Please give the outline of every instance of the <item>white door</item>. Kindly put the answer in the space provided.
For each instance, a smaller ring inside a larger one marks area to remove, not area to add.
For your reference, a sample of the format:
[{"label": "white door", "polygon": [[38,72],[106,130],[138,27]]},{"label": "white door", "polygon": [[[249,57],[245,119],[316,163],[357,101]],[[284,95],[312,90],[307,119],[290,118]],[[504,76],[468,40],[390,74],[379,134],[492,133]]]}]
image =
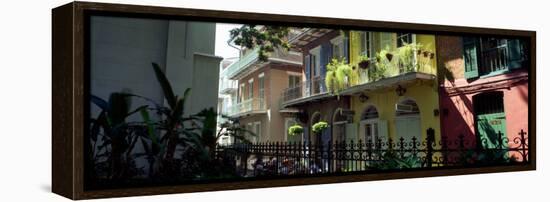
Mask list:
[{"label": "white door", "polygon": [[332,138],[333,145],[337,140],[340,144],[341,143],[344,141],[346,141],[346,121],[341,121],[343,122],[337,122],[333,123],[333,140]]},{"label": "white door", "polygon": [[375,149],[376,147],[376,143],[379,138],[378,127],[378,121],[376,120],[366,120],[361,122],[362,135],[365,139],[364,138],[365,145],[369,148]]},{"label": "white door", "polygon": [[422,138],[421,127],[420,116],[418,115],[404,115],[402,116],[397,116],[396,119],[396,127],[397,139],[393,141],[398,142],[401,137],[403,137],[405,142],[412,142],[412,137],[416,137],[417,142],[421,142],[422,141],[421,136]]}]

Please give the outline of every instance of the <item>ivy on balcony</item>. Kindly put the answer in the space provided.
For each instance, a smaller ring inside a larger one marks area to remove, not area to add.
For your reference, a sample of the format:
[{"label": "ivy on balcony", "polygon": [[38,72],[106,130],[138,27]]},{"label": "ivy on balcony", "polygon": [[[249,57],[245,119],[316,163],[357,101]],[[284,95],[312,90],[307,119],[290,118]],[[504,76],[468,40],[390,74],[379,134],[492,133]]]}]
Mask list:
[{"label": "ivy on balcony", "polygon": [[374,57],[369,57],[365,55],[360,56],[360,61],[357,65],[353,65],[342,59],[332,59],[327,66],[327,71],[325,81],[328,90],[332,93],[338,95],[338,93],[348,88],[359,84],[377,81],[381,79],[397,76],[409,72],[423,72],[432,73],[432,66],[435,56],[434,50],[424,49],[422,44],[418,43],[405,43],[394,51],[387,47],[374,54]]}]

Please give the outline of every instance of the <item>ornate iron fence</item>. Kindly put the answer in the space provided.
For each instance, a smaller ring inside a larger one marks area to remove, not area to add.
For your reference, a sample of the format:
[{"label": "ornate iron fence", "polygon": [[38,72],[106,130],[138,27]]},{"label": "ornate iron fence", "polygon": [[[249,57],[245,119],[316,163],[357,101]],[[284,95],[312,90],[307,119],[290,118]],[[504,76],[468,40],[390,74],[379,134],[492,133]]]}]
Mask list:
[{"label": "ornate iron fence", "polygon": [[[437,142],[434,136],[434,130],[428,129],[426,140],[420,141],[413,137],[408,141],[401,137],[397,142],[391,139],[386,140],[380,139],[373,142],[354,141],[330,142],[315,144],[311,142],[281,142],[246,144],[235,144],[227,146],[218,146],[217,151],[218,158],[232,162],[232,164],[242,175],[247,177],[273,175],[302,175],[347,172],[383,170],[412,169],[440,167],[474,167],[490,165],[501,165],[520,164],[528,162],[528,137],[526,132],[522,130],[513,138],[504,137],[499,131],[494,139],[482,138],[477,137],[476,140],[468,140],[463,135],[453,138],[442,136]],[[483,148],[487,141],[497,142],[493,148]]]}]

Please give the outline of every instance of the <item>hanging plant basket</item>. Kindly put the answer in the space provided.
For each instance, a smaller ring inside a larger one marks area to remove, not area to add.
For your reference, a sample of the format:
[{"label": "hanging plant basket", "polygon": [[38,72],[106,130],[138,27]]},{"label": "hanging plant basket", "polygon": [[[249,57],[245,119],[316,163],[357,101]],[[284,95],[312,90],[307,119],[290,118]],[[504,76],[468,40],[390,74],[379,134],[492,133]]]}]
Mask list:
[{"label": "hanging plant basket", "polygon": [[294,125],[290,127],[289,126],[288,133],[291,136],[299,135],[302,134],[304,130],[303,131],[303,127],[297,124]]},{"label": "hanging plant basket", "polygon": [[431,52],[425,51],[423,53],[424,57],[428,57],[430,53]]},{"label": "hanging plant basket", "polygon": [[393,54],[389,53],[388,53],[385,55],[389,62],[390,60],[390,63],[393,57]]},{"label": "hanging plant basket", "polygon": [[368,60],[362,60],[362,61],[358,63],[360,64],[358,64],[361,69],[367,69],[369,67],[370,63],[370,61]]},{"label": "hanging plant basket", "polygon": [[328,123],[324,121],[322,121],[315,123],[312,127],[312,132],[315,134],[320,134],[324,129],[328,128]]}]

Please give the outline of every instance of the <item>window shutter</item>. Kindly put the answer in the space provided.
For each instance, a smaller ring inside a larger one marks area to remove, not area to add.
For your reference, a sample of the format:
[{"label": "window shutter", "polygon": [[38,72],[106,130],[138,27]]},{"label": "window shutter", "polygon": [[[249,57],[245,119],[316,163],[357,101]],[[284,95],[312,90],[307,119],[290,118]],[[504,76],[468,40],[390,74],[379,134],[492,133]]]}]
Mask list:
[{"label": "window shutter", "polygon": [[[382,139],[382,142],[387,142],[389,138],[388,129],[388,125],[387,120],[379,120],[378,123],[378,137]],[[388,146],[384,147],[387,148],[387,147]]]},{"label": "window shutter", "polygon": [[305,89],[302,89],[306,91],[305,92],[301,92],[305,95],[310,95],[310,89],[311,69],[311,57],[308,53],[308,55],[306,55],[304,60],[305,62],[305,70],[304,70],[306,78],[305,85],[306,83]]},{"label": "window shutter", "polygon": [[303,133],[304,139],[303,137],[304,143],[305,144],[307,144],[310,140],[309,127],[303,127],[304,131],[303,129]]},{"label": "window shutter", "polygon": [[[321,47],[320,69],[320,73],[321,79],[324,79],[326,76],[326,70],[327,72],[326,65],[330,62],[330,58],[332,57],[332,44],[329,42],[325,42]],[[326,90],[325,82],[321,82],[321,92],[325,92]]]},{"label": "window shutter", "polygon": [[[321,139],[324,145],[328,144],[329,140],[330,142],[332,138],[331,135],[332,127],[330,124],[327,128],[322,131],[322,135]],[[333,139],[332,141],[334,141]]]},{"label": "window shutter", "polygon": [[350,62],[349,51],[349,38],[347,37],[346,36],[343,40],[343,41],[344,57],[348,63]]},{"label": "window shutter", "polygon": [[479,76],[478,69],[479,63],[478,59],[479,45],[479,39],[477,38],[465,37],[463,39],[463,43],[464,53],[463,53],[465,69],[464,76],[467,80],[468,79],[474,78]]},{"label": "window shutter", "polygon": [[305,59],[305,68],[304,72],[305,70],[306,81],[309,81],[310,79],[310,71],[311,67],[310,67],[311,62],[310,59],[311,61],[310,57],[311,58],[309,54],[307,56],[306,54],[304,61]]},{"label": "window shutter", "polygon": [[509,64],[508,68],[511,69],[520,68],[522,67],[522,63],[524,58],[522,56],[522,45],[519,39],[514,39],[512,40],[508,40],[507,42],[508,56],[508,64]]},{"label": "window shutter", "polygon": [[346,140],[349,144],[349,141],[354,140],[352,141],[357,142],[357,134],[358,125],[355,123],[348,123],[350,124],[346,124]]}]

